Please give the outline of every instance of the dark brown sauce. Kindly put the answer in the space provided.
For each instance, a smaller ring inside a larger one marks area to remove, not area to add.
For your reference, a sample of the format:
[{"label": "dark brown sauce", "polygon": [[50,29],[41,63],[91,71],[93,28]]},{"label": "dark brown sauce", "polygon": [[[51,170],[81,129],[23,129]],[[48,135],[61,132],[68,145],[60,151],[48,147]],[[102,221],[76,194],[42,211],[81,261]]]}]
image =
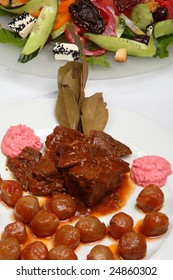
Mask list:
[{"label": "dark brown sauce", "polygon": [[88,215],[88,214],[97,216],[98,217],[105,216],[107,215],[118,211],[125,206],[130,196],[131,195],[135,188],[130,178],[129,174],[124,175],[124,180],[121,186],[118,187],[113,194],[109,195],[106,197],[98,204],[92,208],[86,208],[82,203],[78,202],[77,203],[77,211],[76,216],[79,216],[77,217]]}]

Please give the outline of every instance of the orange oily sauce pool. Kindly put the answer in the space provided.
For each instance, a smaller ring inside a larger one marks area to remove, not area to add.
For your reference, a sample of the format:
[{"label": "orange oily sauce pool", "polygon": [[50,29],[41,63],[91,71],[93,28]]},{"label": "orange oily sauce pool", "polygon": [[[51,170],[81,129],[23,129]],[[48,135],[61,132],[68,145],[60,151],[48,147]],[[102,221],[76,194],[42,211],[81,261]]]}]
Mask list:
[{"label": "orange oily sauce pool", "polygon": [[114,256],[114,259],[117,260],[122,260],[122,258],[119,253],[118,250],[118,242],[114,243],[110,245],[109,246],[109,247],[112,252]]},{"label": "orange oily sauce pool", "polygon": [[43,242],[47,247],[49,251],[53,246],[54,248],[54,235],[51,235],[53,236],[42,238],[44,237],[38,237],[34,235],[33,234],[31,228],[27,225],[26,224],[27,236],[27,241],[25,243],[21,245],[21,249],[23,249],[28,245],[33,242],[38,241]]}]

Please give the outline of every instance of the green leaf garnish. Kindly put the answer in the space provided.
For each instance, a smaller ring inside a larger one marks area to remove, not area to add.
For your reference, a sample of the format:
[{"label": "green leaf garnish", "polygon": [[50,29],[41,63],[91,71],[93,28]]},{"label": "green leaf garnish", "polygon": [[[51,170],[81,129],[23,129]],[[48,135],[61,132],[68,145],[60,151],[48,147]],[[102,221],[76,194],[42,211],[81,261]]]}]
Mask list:
[{"label": "green leaf garnish", "polygon": [[13,32],[9,30],[2,28],[0,28],[0,43],[8,44],[12,44],[22,48],[26,43],[27,39],[24,39],[17,35]]}]

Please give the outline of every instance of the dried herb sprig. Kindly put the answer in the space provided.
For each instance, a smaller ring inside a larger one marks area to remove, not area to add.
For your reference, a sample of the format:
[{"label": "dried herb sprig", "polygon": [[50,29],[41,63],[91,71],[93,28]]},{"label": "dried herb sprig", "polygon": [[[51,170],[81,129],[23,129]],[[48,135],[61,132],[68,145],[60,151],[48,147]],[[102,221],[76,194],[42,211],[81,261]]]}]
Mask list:
[{"label": "dried herb sprig", "polygon": [[80,39],[80,37],[75,34],[74,29],[74,25],[70,24],[68,27],[69,30],[80,50],[81,56],[81,62],[68,62],[63,66],[59,68],[58,73],[57,82],[58,80],[58,96],[55,109],[57,120],[60,125],[78,130],[82,132],[88,137],[90,130],[104,130],[105,127],[108,120],[108,111],[106,102],[104,102],[102,93],[96,93],[89,97],[85,97],[85,88],[88,76],[88,65],[85,58],[83,54],[83,45]]}]

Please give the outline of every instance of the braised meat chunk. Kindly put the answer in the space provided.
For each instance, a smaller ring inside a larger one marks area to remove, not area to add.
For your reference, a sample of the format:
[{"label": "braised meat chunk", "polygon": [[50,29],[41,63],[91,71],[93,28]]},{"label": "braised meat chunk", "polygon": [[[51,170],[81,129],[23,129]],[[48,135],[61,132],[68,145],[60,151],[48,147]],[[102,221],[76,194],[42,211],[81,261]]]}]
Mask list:
[{"label": "braised meat chunk", "polygon": [[42,155],[39,151],[29,147],[25,147],[22,151],[18,156],[13,158],[9,157],[8,157],[7,161],[7,165],[11,172],[13,172],[14,175],[16,179],[22,186],[24,190],[28,190],[29,186],[29,182],[31,175]]},{"label": "braised meat chunk", "polygon": [[55,192],[63,192],[64,190],[64,182],[60,173],[56,167],[55,166],[54,162],[49,158],[45,156],[43,156],[40,160],[35,167],[34,171],[33,171],[29,181],[29,190],[32,194],[37,195],[47,195],[51,194]]},{"label": "braised meat chunk", "polygon": [[51,182],[52,181],[47,180],[43,180],[39,181],[32,177],[31,176],[29,183],[29,192],[33,194],[34,195],[43,196],[53,194],[51,193],[61,192],[65,191],[64,187],[64,183],[62,178],[57,179]]},{"label": "braised meat chunk", "polygon": [[7,165],[14,175],[17,181],[21,183],[23,190],[28,191],[35,195],[46,195],[50,194],[54,192],[60,192],[64,191],[64,182],[59,172],[56,168],[54,162],[50,159],[46,157],[42,157],[41,153],[34,149],[29,147],[25,147],[22,151],[17,157],[13,158],[9,157],[7,161]]},{"label": "braised meat chunk", "polygon": [[112,137],[106,133],[102,131],[98,131],[95,130],[91,131],[89,136],[87,140],[89,144],[93,146],[93,151],[95,155],[102,153],[103,155],[107,155],[113,157],[113,158],[117,157],[119,158],[128,155],[132,154],[132,152],[129,147],[128,147],[124,144],[116,140]]},{"label": "braised meat chunk", "polygon": [[128,147],[124,144],[114,139],[109,135],[101,131],[91,131],[91,132],[88,138],[84,141],[74,141],[71,143],[61,143],[56,150],[57,158],[53,160],[55,160],[56,164],[59,168],[64,168],[72,166],[77,164],[83,161],[89,160],[97,156],[108,156],[114,158],[119,158],[123,156],[130,155],[132,152],[129,147]]},{"label": "braised meat chunk", "polygon": [[45,156],[42,156],[42,157],[39,161],[35,167],[34,171],[33,169],[33,174],[36,179],[40,181],[42,180],[51,181],[55,181],[56,179],[60,179],[61,176],[54,163],[53,160]]},{"label": "braised meat chunk", "polygon": [[46,144],[45,155],[46,155],[51,158],[55,159],[57,155],[57,151],[58,147],[62,144],[68,144],[72,145],[73,143],[77,143],[81,142],[84,143],[86,139],[86,138],[83,134],[76,130],[70,128],[66,128],[62,126],[56,126],[51,134],[47,136],[45,144]]},{"label": "braised meat chunk", "polygon": [[111,193],[123,182],[123,178],[125,173],[129,172],[129,164],[125,162],[120,159],[114,159],[107,157],[96,157],[88,161],[82,162],[79,164],[70,168],[64,177],[65,179],[65,185],[71,195],[77,196],[89,207],[93,206],[103,199],[107,195]]},{"label": "braised meat chunk", "polygon": [[91,131],[91,132],[88,138],[80,132],[70,128],[66,128],[62,126],[56,126],[51,134],[46,137],[46,147],[43,155],[35,149],[27,147],[15,158],[8,158],[7,165],[14,175],[18,182],[20,182],[24,190],[28,191],[34,195],[47,195],[59,192],[59,193],[68,192],[83,202],[87,207],[91,207],[98,203],[107,195],[113,192],[116,188],[122,184],[125,173],[129,172],[129,164],[120,158],[132,153],[129,147],[122,143],[114,139],[109,135],[101,131]]},{"label": "braised meat chunk", "polygon": [[73,143],[72,145],[62,144],[60,146],[57,150],[57,152],[59,156],[59,160],[57,163],[58,167],[61,168],[65,168],[73,166],[87,160],[92,158],[93,156],[93,152],[90,145],[86,143],[82,143],[78,142],[80,143]]}]

